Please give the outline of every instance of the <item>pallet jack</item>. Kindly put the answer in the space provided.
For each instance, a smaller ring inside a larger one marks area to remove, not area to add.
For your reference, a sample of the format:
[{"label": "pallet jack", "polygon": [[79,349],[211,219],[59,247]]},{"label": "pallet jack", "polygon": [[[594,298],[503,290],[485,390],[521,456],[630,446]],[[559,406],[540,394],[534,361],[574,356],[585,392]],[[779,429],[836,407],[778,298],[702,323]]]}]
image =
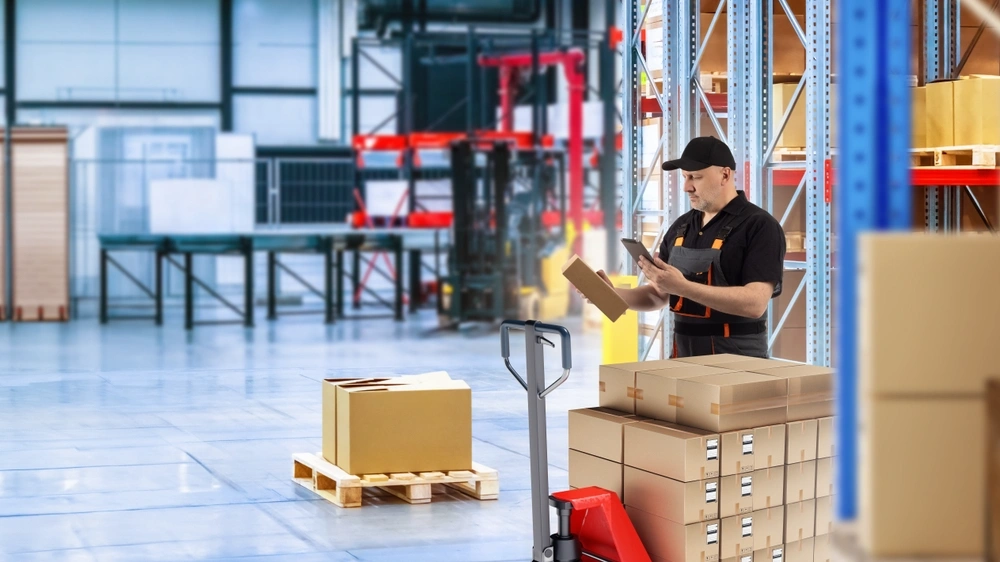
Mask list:
[{"label": "pallet jack", "polygon": [[[589,487],[549,494],[545,398],[568,380],[572,366],[570,333],[565,327],[532,321],[504,320],[501,325],[501,353],[508,370],[527,392],[529,419],[533,536],[532,562],[652,562],[643,546],[616,493],[597,487]],[[545,385],[544,346],[556,347],[544,334],[558,335],[561,340],[562,375],[550,385]],[[510,363],[510,330],[524,331],[525,341],[527,378],[522,377]],[[558,510],[558,532],[550,535],[549,506]]]}]

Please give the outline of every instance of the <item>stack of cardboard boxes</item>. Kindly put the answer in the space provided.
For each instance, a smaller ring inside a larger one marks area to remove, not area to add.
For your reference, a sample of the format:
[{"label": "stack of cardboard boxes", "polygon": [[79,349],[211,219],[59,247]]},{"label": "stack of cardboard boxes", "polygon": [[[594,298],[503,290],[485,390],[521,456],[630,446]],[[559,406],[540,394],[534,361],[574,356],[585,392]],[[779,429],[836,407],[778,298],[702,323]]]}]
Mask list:
[{"label": "stack of cardboard boxes", "polygon": [[935,82],[913,89],[911,98],[913,115],[912,142],[914,148],[927,148],[981,145],[1000,145],[1000,105],[996,101],[1000,96],[1000,76],[982,75],[972,75],[959,80]]},{"label": "stack of cardboard boxes", "polygon": [[600,408],[569,412],[570,487],[599,486],[617,492],[649,553],[656,562],[752,562],[779,556],[797,562],[828,561],[832,493],[832,370],[804,365],[730,355],[600,366]]}]

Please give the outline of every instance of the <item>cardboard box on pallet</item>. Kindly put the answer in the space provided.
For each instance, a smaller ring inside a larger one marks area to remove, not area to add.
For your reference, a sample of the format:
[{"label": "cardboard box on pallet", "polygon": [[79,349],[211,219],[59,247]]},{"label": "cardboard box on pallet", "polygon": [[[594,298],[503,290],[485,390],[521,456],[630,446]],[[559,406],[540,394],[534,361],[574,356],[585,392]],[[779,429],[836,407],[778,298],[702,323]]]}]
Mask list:
[{"label": "cardboard box on pallet", "polygon": [[828,497],[834,495],[834,458],[829,457],[816,460],[816,492],[815,497],[818,498]]},{"label": "cardboard box on pallet", "polygon": [[926,116],[926,87],[917,87],[911,89],[911,131],[912,141],[911,143],[913,148],[923,148],[927,147]]},{"label": "cardboard box on pallet", "polygon": [[727,476],[752,472],[757,469],[774,467],[784,465],[785,459],[786,425],[774,425],[732,432],[728,432],[721,435],[721,447],[720,470],[722,476]]},{"label": "cardboard box on pallet", "polygon": [[793,541],[789,541],[784,544],[784,562],[814,562],[815,539],[811,537],[810,538]]},{"label": "cardboard box on pallet", "polygon": [[753,513],[721,519],[720,560],[727,560],[746,555],[752,555],[754,548],[754,518]]},{"label": "cardboard box on pallet", "polygon": [[786,484],[785,497],[786,504],[810,500],[815,498],[816,484],[816,461],[808,461],[808,462],[792,464],[785,467]]},{"label": "cardboard box on pallet", "polygon": [[685,483],[632,467],[626,466],[624,470],[624,485],[626,504],[650,514],[684,525],[719,519],[719,479],[710,479]]},{"label": "cardboard box on pallet", "polygon": [[818,425],[817,420],[806,420],[789,423],[786,427],[787,441],[786,464],[800,463],[817,459]]},{"label": "cardboard box on pallet", "polygon": [[569,448],[621,464],[624,460],[623,454],[624,448],[624,427],[629,424],[646,421],[644,418],[606,408],[575,409],[568,412],[568,434]]},{"label": "cardboard box on pallet", "polygon": [[835,496],[827,496],[816,499],[816,516],[815,535],[819,536],[833,533],[834,513],[834,502]]},{"label": "cardboard box on pallet", "polygon": [[939,81],[927,84],[925,96],[926,120],[925,128],[926,138],[927,147],[942,147],[955,146],[954,137],[954,81]]},{"label": "cardboard box on pallet", "polygon": [[953,85],[954,104],[956,109],[954,113],[954,144],[958,146],[979,145],[1000,145],[1000,76],[988,76],[978,75],[966,80],[955,81]]},{"label": "cardboard box on pallet", "polygon": [[635,408],[636,414],[658,420],[673,422],[677,422],[677,406],[679,399],[677,392],[677,384],[678,380],[717,374],[723,374],[731,372],[723,368],[682,363],[673,361],[668,368],[663,368],[652,370],[637,371],[635,375]]},{"label": "cardboard box on pallet", "polygon": [[835,418],[831,417],[817,419],[818,430],[817,453],[817,459],[835,457],[835,437],[834,430]]},{"label": "cardboard box on pallet", "polygon": [[[368,474],[467,470],[472,467],[471,390],[465,382],[442,378],[443,373],[424,377],[377,379],[364,379],[354,382],[339,380],[324,381],[324,446],[335,445],[335,464],[350,474]],[[327,435],[334,430],[336,437]]]},{"label": "cardboard box on pallet", "polygon": [[804,502],[791,503],[785,506],[785,530],[784,543],[787,547],[789,543],[815,537],[816,508],[816,504],[815,500],[802,501]]},{"label": "cardboard box on pallet", "polygon": [[834,412],[834,372],[831,368],[808,365],[793,365],[791,366],[755,370],[754,372],[786,380],[788,386],[787,417],[788,421],[808,420],[832,416]]},{"label": "cardboard box on pallet", "polygon": [[779,507],[783,504],[785,481],[784,483],[785,466],[756,471],[752,473],[720,477],[720,497],[719,514],[721,518],[740,515],[774,507]]},{"label": "cardboard box on pallet", "polygon": [[678,367],[685,367],[685,364],[670,360],[652,360],[647,361],[600,365],[599,370],[599,406],[607,408],[611,408],[629,414],[636,414],[636,375],[641,371],[650,371]]},{"label": "cardboard box on pallet", "polygon": [[677,523],[630,506],[626,506],[626,511],[648,553],[655,560],[662,560],[666,562],[719,562],[720,521],[716,520],[688,525]]},{"label": "cardboard box on pallet", "polygon": [[832,562],[833,558],[833,553],[832,534],[825,534],[814,537],[814,562]]},{"label": "cardboard box on pallet", "polygon": [[724,374],[699,377],[692,379],[682,379],[678,381],[679,406],[677,414],[678,422],[684,425],[717,432],[728,432],[747,428],[760,427],[784,423],[785,417],[787,386],[786,381],[758,374],[743,372],[733,372]]},{"label": "cardboard box on pallet", "polygon": [[[784,549],[783,545],[777,545],[764,549],[755,551],[753,554],[752,562],[783,562],[784,558]],[[749,562],[742,558],[740,562]]]},{"label": "cardboard box on pallet", "polygon": [[616,493],[620,500],[624,500],[623,473],[623,464],[575,450],[570,449],[568,458],[569,472],[568,478],[570,487],[576,489],[592,486],[597,486]]},{"label": "cardboard box on pallet", "polygon": [[782,544],[784,540],[785,510],[785,506],[778,506],[761,510],[757,510],[753,512],[755,528],[754,537],[754,551],[769,549]]},{"label": "cardboard box on pallet", "polygon": [[718,434],[692,428],[685,428],[665,422],[639,422],[625,426],[625,442],[624,459],[626,465],[680,481],[687,482],[716,478],[719,476],[719,438]]}]

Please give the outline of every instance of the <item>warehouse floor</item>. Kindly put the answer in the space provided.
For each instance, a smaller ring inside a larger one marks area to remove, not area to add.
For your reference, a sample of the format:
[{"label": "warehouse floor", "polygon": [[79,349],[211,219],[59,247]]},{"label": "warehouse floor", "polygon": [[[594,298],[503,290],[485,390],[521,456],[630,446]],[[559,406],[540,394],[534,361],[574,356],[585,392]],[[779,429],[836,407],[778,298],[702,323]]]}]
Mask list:
[{"label": "warehouse floor", "polygon": [[[160,330],[144,322],[118,322],[102,328],[92,319],[65,325],[0,324],[0,560],[32,561],[189,560],[389,561],[486,562],[530,559],[531,524],[526,393],[503,368],[496,330],[481,326],[457,332],[432,333],[437,320],[429,310],[400,325],[389,320],[346,321],[327,328],[315,317],[288,318],[247,331],[235,326],[200,327],[186,335],[175,316]],[[501,499],[487,503],[437,489],[432,504],[412,506],[385,494],[365,495],[365,507],[342,510],[291,481],[291,454],[320,450],[320,380],[327,377],[443,370],[473,387],[474,460],[500,471]],[[573,321],[575,371],[569,382],[549,398],[551,489],[566,488],[566,409],[596,405],[600,335],[581,333],[579,321]],[[546,355],[552,381],[558,374],[558,354]],[[515,338],[515,365],[523,364],[523,339]]]}]

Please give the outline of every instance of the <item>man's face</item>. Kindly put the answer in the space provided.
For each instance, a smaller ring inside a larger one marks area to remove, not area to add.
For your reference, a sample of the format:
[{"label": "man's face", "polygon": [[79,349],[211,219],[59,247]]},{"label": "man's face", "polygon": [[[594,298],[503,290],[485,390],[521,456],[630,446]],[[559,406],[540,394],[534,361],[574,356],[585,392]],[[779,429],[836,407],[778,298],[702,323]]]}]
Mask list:
[{"label": "man's face", "polygon": [[732,173],[729,169],[716,166],[712,166],[701,170],[691,172],[683,171],[684,183],[684,191],[688,194],[692,208],[704,212],[718,212],[724,206],[723,201],[725,193],[725,187]]}]

